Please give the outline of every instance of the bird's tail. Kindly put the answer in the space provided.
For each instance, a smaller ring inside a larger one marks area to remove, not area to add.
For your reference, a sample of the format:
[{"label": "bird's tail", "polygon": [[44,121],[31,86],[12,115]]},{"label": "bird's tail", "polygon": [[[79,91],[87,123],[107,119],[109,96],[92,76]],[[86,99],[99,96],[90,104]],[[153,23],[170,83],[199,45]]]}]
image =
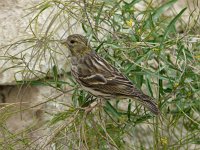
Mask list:
[{"label": "bird's tail", "polygon": [[156,103],[153,98],[149,97],[151,96],[146,95],[141,91],[138,90],[136,93],[135,92],[133,97],[136,98],[138,98],[138,100],[143,106],[147,108],[153,113],[156,115],[159,115],[160,113],[160,112]]}]

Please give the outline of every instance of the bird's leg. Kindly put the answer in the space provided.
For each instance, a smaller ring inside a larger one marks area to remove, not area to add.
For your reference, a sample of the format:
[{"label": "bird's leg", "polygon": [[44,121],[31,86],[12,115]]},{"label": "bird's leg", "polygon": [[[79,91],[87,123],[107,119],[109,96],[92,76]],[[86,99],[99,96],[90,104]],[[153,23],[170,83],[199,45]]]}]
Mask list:
[{"label": "bird's leg", "polygon": [[99,106],[103,103],[101,103],[101,99],[97,99],[96,101],[92,103],[88,106],[83,108],[84,109],[86,114],[87,114],[92,111],[95,107]]}]

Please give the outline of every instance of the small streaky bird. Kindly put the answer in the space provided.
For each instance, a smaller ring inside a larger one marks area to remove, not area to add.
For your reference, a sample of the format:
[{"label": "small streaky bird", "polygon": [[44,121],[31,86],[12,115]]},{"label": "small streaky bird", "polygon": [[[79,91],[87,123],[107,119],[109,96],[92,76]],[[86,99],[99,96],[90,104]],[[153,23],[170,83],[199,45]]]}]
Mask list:
[{"label": "small streaky bird", "polygon": [[140,90],[136,88],[130,80],[125,76],[116,68],[110,64],[108,62],[93,51],[88,41],[84,36],[78,34],[74,34],[69,36],[66,40],[62,40],[61,43],[68,47],[70,51],[72,56],[71,65],[71,72],[76,80],[82,87],[86,91],[87,91],[93,95],[104,99],[123,98],[129,98],[136,99],[140,103],[146,107],[153,113],[156,115],[161,114],[153,98],[145,94]]}]

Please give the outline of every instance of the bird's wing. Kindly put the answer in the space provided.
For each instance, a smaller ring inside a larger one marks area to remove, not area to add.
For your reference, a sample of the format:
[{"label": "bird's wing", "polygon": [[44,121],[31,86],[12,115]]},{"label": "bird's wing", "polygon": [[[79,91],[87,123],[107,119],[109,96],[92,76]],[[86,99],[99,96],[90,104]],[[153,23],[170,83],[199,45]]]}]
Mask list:
[{"label": "bird's wing", "polygon": [[78,64],[77,74],[80,81],[85,87],[94,88],[92,89],[97,90],[103,93],[110,93],[114,96],[127,96],[132,95],[135,88],[131,82],[117,69],[111,65],[105,60],[94,53],[89,54],[91,55],[86,55]]}]

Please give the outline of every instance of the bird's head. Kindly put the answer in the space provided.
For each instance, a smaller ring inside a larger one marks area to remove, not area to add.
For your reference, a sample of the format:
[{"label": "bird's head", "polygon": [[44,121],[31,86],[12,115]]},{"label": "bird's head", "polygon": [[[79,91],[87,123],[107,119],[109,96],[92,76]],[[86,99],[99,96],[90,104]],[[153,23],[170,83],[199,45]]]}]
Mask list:
[{"label": "bird's head", "polygon": [[91,49],[90,44],[89,44],[87,39],[83,36],[78,34],[74,34],[69,36],[68,36],[66,40],[62,40],[61,43],[68,47],[72,55],[72,56],[79,57],[83,56],[91,51]]}]

